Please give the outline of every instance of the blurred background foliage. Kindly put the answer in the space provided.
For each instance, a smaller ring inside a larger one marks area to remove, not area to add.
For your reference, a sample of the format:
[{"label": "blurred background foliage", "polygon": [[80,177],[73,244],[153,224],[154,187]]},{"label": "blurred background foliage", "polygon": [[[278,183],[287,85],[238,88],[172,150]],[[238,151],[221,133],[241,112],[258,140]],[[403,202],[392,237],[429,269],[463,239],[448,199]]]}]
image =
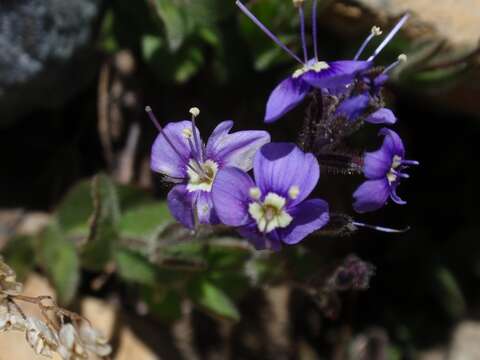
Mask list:
[{"label": "blurred background foliage", "polygon": [[[384,211],[360,217],[362,221],[396,227],[411,226],[413,230],[398,236],[361,231],[351,236],[334,236],[330,231],[276,254],[256,252],[229,229],[202,229],[194,236],[173,222],[163,199],[168,188],[148,167],[149,149],[156,132],[142,112],[145,105],[150,104],[163,122],[184,119],[191,105],[201,108],[200,127],[205,135],[222,119],[233,118],[237,129],[266,128],[262,122],[266,98],[277,82],[294,69],[295,63],[238,11],[231,0],[114,0],[96,3],[81,25],[88,33],[69,56],[40,55],[28,42],[25,14],[46,34],[38,42],[57,41],[55,26],[67,26],[74,35],[74,25],[45,24],[43,12],[34,13],[38,2],[25,0],[0,5],[0,20],[22,30],[20,39],[0,34],[0,47],[7,47],[10,41],[42,65],[37,72],[6,81],[8,71],[23,71],[6,55],[0,55],[0,89],[2,174],[0,180],[2,219],[0,249],[11,266],[25,279],[32,270],[45,274],[53,284],[62,305],[78,306],[78,299],[87,294],[120,301],[122,310],[156,323],[172,324],[184,316],[193,316],[193,330],[207,326],[212,335],[198,333],[197,345],[201,354],[220,341],[232,342],[231,358],[344,358],[361,359],[356,349],[362,340],[370,345],[366,359],[412,359],[432,348],[448,348],[452,328],[466,319],[477,320],[480,301],[479,282],[480,273],[478,162],[480,79],[477,43],[457,44],[415,13],[404,31],[385,49],[377,63],[387,65],[400,53],[407,53],[410,61],[395,73],[388,94],[399,119],[399,133],[405,138],[409,156],[423,164],[400,189],[410,203],[404,207],[388,206]],[[373,24],[390,27],[398,13],[389,13],[389,8],[368,8],[368,1],[355,2],[322,0],[319,7],[321,57],[328,59],[350,59]],[[299,52],[298,20],[289,0],[261,0],[248,2],[255,13],[295,51]],[[323,172],[320,193],[336,212],[352,213],[350,195],[361,179]],[[352,253],[377,267],[367,291],[334,285],[345,258]],[[287,342],[266,335],[269,289],[287,288]],[[276,141],[295,141],[303,115],[300,108],[268,129]],[[367,128],[353,142],[368,151],[379,145],[373,128]],[[59,8],[53,2],[44,8],[67,22],[75,8]],[[215,329],[225,322],[236,325],[229,339],[218,340]],[[48,218],[33,230],[21,230],[40,212]],[[194,305],[194,315],[184,313],[185,301]],[[258,341],[249,340],[248,333],[258,334]],[[93,6],[86,0],[78,6]]]}]

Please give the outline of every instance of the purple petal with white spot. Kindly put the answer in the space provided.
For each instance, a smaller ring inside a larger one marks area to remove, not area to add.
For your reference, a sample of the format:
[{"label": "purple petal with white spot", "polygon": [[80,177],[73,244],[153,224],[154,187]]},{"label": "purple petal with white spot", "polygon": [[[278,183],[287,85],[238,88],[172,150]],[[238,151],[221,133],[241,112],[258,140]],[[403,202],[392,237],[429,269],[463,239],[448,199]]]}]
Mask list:
[{"label": "purple petal with white spot", "polygon": [[194,229],[194,218],[192,209],[195,198],[195,193],[189,192],[186,185],[177,185],[172,188],[168,194],[167,199],[169,209],[175,219],[187,228]]},{"label": "purple petal with white spot", "polygon": [[255,154],[259,148],[270,141],[270,135],[265,131],[240,131],[228,134],[233,124],[231,121],[224,121],[217,126],[208,141],[206,148],[206,157],[215,161],[222,166],[230,166],[239,168],[245,171],[249,171],[252,167],[253,159]]},{"label": "purple petal with white spot", "polygon": [[266,106],[265,122],[270,123],[277,120],[296,106],[304,99],[311,87],[300,78],[295,79],[291,77],[289,77],[277,85],[277,86],[271,93]]},{"label": "purple petal with white spot", "polygon": [[390,187],[386,178],[382,179],[366,181],[359,186],[353,195],[355,201],[353,205],[354,210],[359,213],[363,213],[373,211],[378,209],[384,206],[390,194]]},{"label": "purple petal with white spot", "polygon": [[[186,120],[185,121],[173,122],[166,125],[161,133],[156,138],[152,147],[151,156],[151,169],[154,171],[173,178],[185,178],[187,175],[187,167],[188,161],[191,157],[191,149],[183,133],[185,129],[192,129],[192,123]],[[165,139],[165,134],[171,142],[171,144]],[[199,134],[198,128],[197,133]]]},{"label": "purple petal with white spot", "polygon": [[390,109],[386,108],[381,108],[369,115],[365,120],[367,122],[375,124],[387,124],[391,125],[396,123],[397,119],[394,114]]},{"label": "purple petal with white spot", "polygon": [[369,96],[366,92],[361,94],[357,95],[347,99],[341,102],[336,111],[336,115],[345,116],[349,120],[353,121],[357,117],[363,113],[369,104]]},{"label": "purple petal with white spot", "polygon": [[220,221],[218,217],[214,208],[212,196],[211,192],[203,191],[196,191],[196,199],[195,204],[198,217],[199,224],[209,224],[214,225],[219,223]]},{"label": "purple petal with white spot", "polygon": [[320,174],[320,170],[317,159],[310,153],[305,153],[292,143],[271,143],[263,146],[257,153],[254,160],[254,170],[255,180],[262,193],[274,192],[288,199],[288,191],[293,186],[298,186],[299,192],[297,198],[289,202],[290,206],[297,204],[304,200],[313,190],[318,182]]},{"label": "purple petal with white spot", "polygon": [[251,201],[249,194],[249,189],[256,186],[248,174],[238,168],[230,167],[226,167],[217,173],[211,192],[214,206],[218,217],[223,224],[231,226],[240,226],[244,225],[249,221],[248,206]]},{"label": "purple petal with white spot", "polygon": [[324,200],[318,199],[310,199],[299,204],[295,207],[288,210],[289,214],[293,217],[293,220],[287,228],[278,230],[280,237],[284,243],[292,245],[302,241],[307,236],[313,232],[322,228],[329,222],[329,206]]},{"label": "purple petal with white spot", "polygon": [[358,72],[365,70],[372,66],[372,62],[362,61],[344,60],[346,61],[336,61],[328,63],[329,68],[322,70],[318,72],[313,70],[306,72],[301,78],[313,87],[320,88],[337,88],[351,83]]}]

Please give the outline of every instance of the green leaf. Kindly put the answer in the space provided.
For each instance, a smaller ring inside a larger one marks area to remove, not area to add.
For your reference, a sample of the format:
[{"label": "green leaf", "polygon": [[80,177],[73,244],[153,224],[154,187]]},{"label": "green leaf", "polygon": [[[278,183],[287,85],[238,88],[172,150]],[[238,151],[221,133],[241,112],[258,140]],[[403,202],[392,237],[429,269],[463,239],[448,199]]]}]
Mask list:
[{"label": "green leaf", "polygon": [[440,267],[435,270],[434,279],[434,286],[437,294],[437,298],[443,307],[445,311],[449,314],[452,319],[458,319],[466,312],[466,305],[464,297],[460,287],[455,277],[451,271],[444,267]]},{"label": "green leaf", "polygon": [[231,300],[223,291],[223,290],[215,286],[212,282],[205,278],[201,277],[198,277],[191,281],[188,290],[189,295],[193,302],[201,308],[213,316],[225,319],[236,321],[240,321],[240,314],[235,304]]},{"label": "green leaf", "polygon": [[112,258],[113,247],[119,238],[118,231],[118,225],[120,218],[120,211],[118,195],[115,186],[109,177],[101,174],[94,177],[91,187],[91,196],[93,203],[93,212],[89,221],[89,230],[84,244],[81,249],[82,261],[83,266],[93,270],[102,270],[104,267]]},{"label": "green leaf", "polygon": [[114,29],[114,14],[112,10],[109,10],[105,15],[101,26],[100,35],[100,47],[107,53],[113,54],[119,49],[119,45],[115,36]]},{"label": "green leaf", "polygon": [[78,183],[71,189],[68,192],[57,209],[55,214],[59,224],[63,230],[68,234],[72,233],[80,235],[86,235],[88,232],[88,221],[93,211],[93,207],[91,193],[91,181],[89,178],[88,180],[84,180]]},{"label": "green leaf", "polygon": [[41,232],[36,239],[36,252],[38,265],[44,269],[51,280],[57,292],[60,304],[67,304],[72,301],[76,293],[78,287],[80,275],[80,267],[77,253],[73,243],[66,238],[57,221],[52,221],[50,225]]},{"label": "green leaf", "polygon": [[33,239],[31,236],[23,235],[19,235],[21,236],[16,236],[9,240],[5,249],[2,250],[2,254],[7,262],[12,268],[16,273],[18,280],[24,280],[35,264],[31,261],[35,257]]},{"label": "green leaf", "polygon": [[140,238],[147,240],[164,229],[166,225],[172,222],[173,220],[168,209],[168,206],[166,202],[158,202],[138,206],[125,212],[122,217],[119,223],[119,232],[122,237],[131,238],[135,239]]},{"label": "green leaf", "polygon": [[182,7],[177,4],[175,0],[155,0],[154,3],[158,15],[163,22],[166,32],[168,44],[171,51],[177,51],[181,46],[188,32],[187,19],[186,21],[185,15],[182,11]]},{"label": "green leaf", "polygon": [[151,313],[163,320],[168,322],[172,322],[180,319],[182,315],[181,310],[181,298],[177,291],[171,289],[167,290],[162,288],[153,288],[149,287],[143,289],[142,294],[143,299],[147,304]]},{"label": "green leaf", "polygon": [[118,274],[124,281],[148,285],[156,285],[156,270],[152,264],[142,255],[126,249],[117,249],[115,253],[115,260]]},{"label": "green leaf", "polygon": [[142,39],[142,51],[143,59],[148,63],[154,61],[154,58],[157,53],[162,50],[164,44],[163,40],[159,37],[155,35],[145,35]]},{"label": "green leaf", "polygon": [[168,83],[174,82],[182,84],[186,82],[199,71],[205,60],[202,52],[198,47],[185,45],[178,51],[174,55],[169,52],[161,38],[150,35],[145,35],[142,39],[142,53],[143,57],[161,81]]}]

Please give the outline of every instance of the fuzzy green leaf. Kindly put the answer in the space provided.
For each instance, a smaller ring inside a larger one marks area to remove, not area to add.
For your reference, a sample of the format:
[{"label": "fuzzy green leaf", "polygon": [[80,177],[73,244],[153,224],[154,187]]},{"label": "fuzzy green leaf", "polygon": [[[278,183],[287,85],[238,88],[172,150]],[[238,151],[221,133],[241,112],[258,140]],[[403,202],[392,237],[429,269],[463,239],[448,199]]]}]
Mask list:
[{"label": "fuzzy green leaf", "polygon": [[41,232],[36,239],[36,252],[38,265],[44,269],[51,280],[57,292],[60,304],[67,304],[72,301],[76,293],[78,287],[80,276],[80,266],[77,253],[73,243],[66,238],[57,221],[52,221],[50,225]]},{"label": "fuzzy green leaf", "polygon": [[206,278],[200,277],[194,279],[190,284],[188,291],[189,295],[194,302],[194,303],[207,312],[216,317],[236,321],[240,320],[240,314],[236,306],[228,296],[219,288]]}]

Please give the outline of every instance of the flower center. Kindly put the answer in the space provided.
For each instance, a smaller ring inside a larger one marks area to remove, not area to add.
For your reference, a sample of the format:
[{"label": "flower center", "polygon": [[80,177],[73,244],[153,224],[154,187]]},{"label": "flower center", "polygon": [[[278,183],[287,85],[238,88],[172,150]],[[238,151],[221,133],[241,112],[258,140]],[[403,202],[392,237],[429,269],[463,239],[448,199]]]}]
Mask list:
[{"label": "flower center", "polygon": [[330,67],[328,63],[323,61],[310,60],[306,65],[305,65],[301,68],[296,70],[293,74],[292,76],[293,78],[297,78],[309,71],[321,72],[321,71],[329,68]]},{"label": "flower center", "polygon": [[396,155],[395,154],[392,160],[392,163],[390,171],[387,174],[387,179],[390,185],[397,180],[398,174],[399,173],[395,170],[401,165],[402,159],[400,156]]},{"label": "flower center", "polygon": [[211,191],[212,185],[218,170],[218,164],[211,160],[207,160],[203,163],[190,159],[189,161],[189,165],[187,168],[187,172],[189,179],[187,186],[187,190],[191,192],[201,190],[209,192]]},{"label": "flower center", "polygon": [[268,233],[277,228],[283,228],[288,226],[293,219],[285,210],[286,199],[274,193],[268,193],[263,202],[259,201],[250,203],[248,211],[251,216],[256,222],[259,231],[263,233]]}]

